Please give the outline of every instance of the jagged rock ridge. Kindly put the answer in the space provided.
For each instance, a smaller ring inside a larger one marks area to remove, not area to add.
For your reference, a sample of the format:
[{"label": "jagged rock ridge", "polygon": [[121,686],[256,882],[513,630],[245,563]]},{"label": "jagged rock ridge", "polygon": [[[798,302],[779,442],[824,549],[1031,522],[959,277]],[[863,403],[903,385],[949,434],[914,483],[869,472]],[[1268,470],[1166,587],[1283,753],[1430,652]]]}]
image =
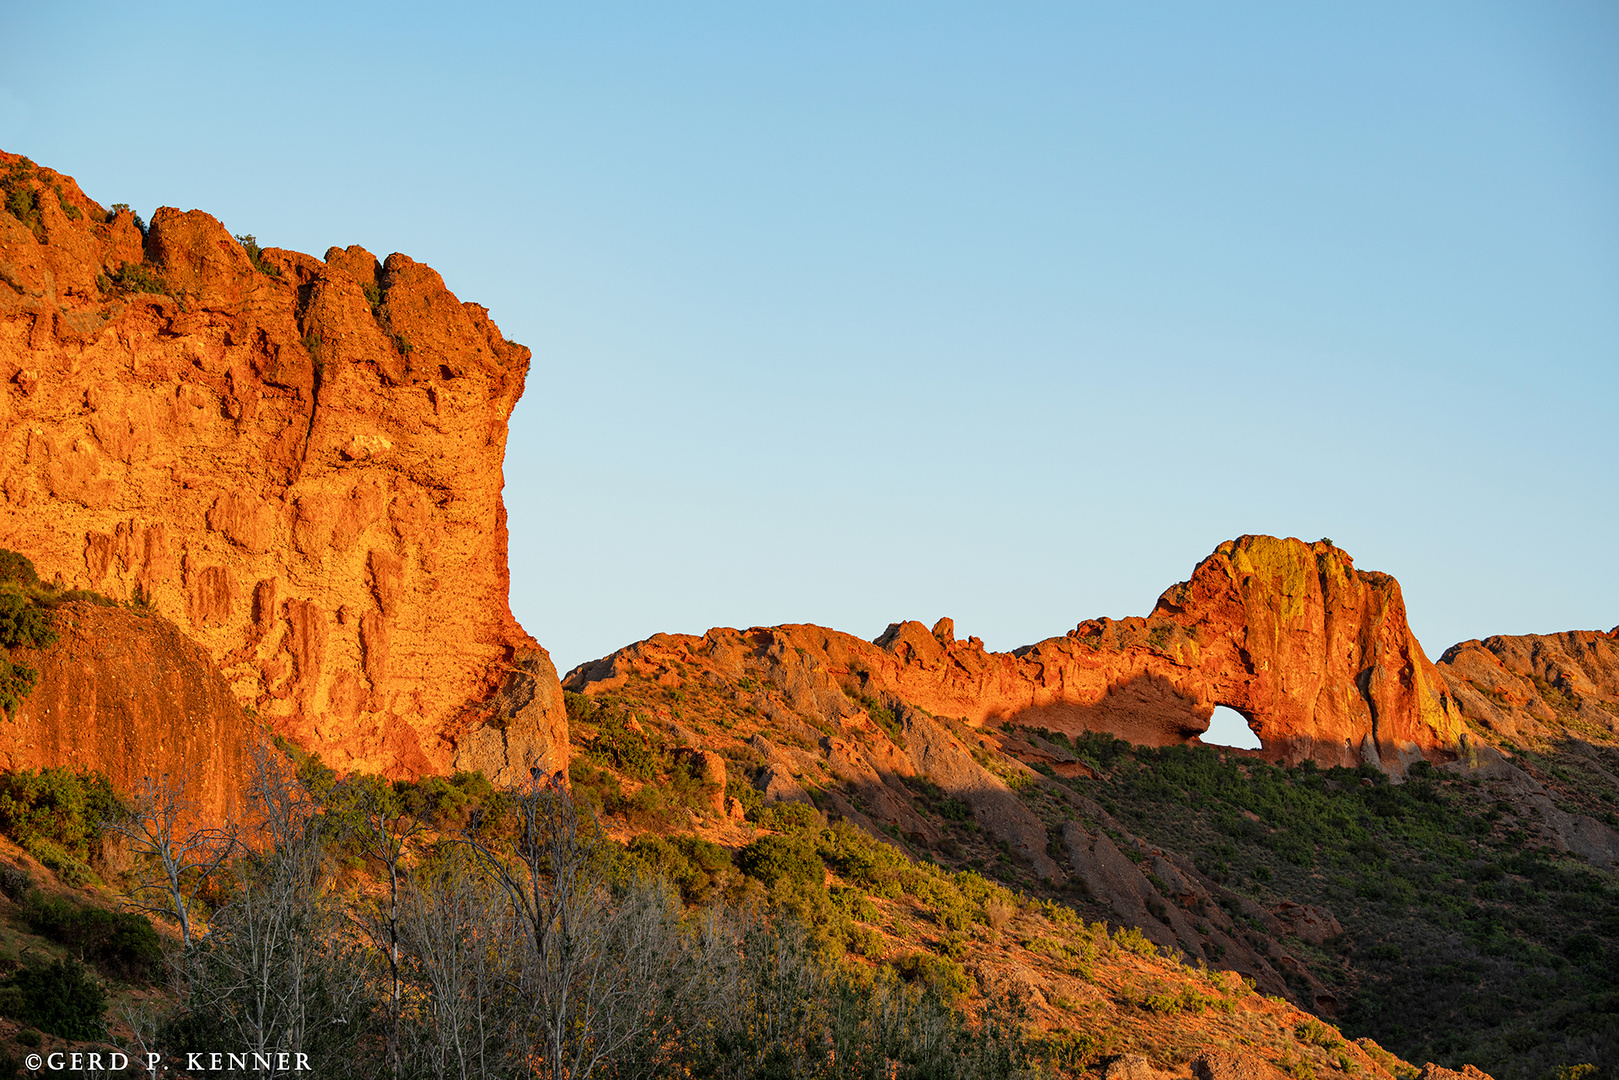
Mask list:
[{"label": "jagged rock ridge", "polygon": [[1097,730],[1152,747],[1190,742],[1206,729],[1214,706],[1227,705],[1246,716],[1263,743],[1263,757],[1291,762],[1310,758],[1328,766],[1372,763],[1397,775],[1417,759],[1454,760],[1464,734],[1459,712],[1445,682],[1409,630],[1398,582],[1388,575],[1356,570],[1349,556],[1329,543],[1246,535],[1221,546],[1198,566],[1190,579],[1168,589],[1147,618],[1088,620],[1068,634],[1008,653],[989,653],[978,639],[956,640],[952,620],[942,619],[930,630],[918,621],[894,624],[873,643],[813,625],[741,632],[717,628],[701,639],[661,634],[572,671],[564,685],[587,693],[621,684],[632,670],[661,676],[681,654],[708,658],[748,651],[781,656],[772,675],[802,708],[841,709],[848,705],[840,681],[862,696],[887,700],[978,726],[1008,722],[1073,734]]}]

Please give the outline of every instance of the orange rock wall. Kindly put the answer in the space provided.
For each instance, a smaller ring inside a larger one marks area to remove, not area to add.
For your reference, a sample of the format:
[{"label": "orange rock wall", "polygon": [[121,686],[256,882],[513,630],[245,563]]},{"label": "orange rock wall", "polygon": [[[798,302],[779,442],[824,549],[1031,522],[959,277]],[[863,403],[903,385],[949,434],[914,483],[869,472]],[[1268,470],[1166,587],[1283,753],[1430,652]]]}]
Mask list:
[{"label": "orange rock wall", "polygon": [[[397,253],[381,263],[361,248],[330,249],[324,260],[271,248],[261,253],[262,271],[219,222],[201,211],[157,210],[144,238],[127,209],[111,215],[83,195],[72,179],[0,153],[0,171],[35,191],[40,215],[32,227],[0,211],[0,544],[31,556],[43,577],[124,600],[138,595],[208,649],[240,702],[333,765],[403,775],[476,767],[501,780],[523,775],[531,763],[559,769],[566,759],[565,713],[550,658],[510,615],[502,467],[509,415],[523,389],[530,351],[504,339],[483,308],[456,300],[433,270]],[[122,291],[114,278],[121,266],[143,262],[168,285],[168,294]]]},{"label": "orange rock wall", "polygon": [[[1456,755],[1461,732],[1459,714],[1444,681],[1410,632],[1398,584],[1391,576],[1357,571],[1348,555],[1327,543],[1249,535],[1222,545],[1196,568],[1190,580],[1168,590],[1147,618],[1087,620],[1067,635],[1008,653],[989,653],[977,638],[959,641],[948,618],[929,629],[919,622],[896,623],[873,643],[815,626],[783,626],[768,633],[715,630],[702,639],[660,635],[569,673],[567,687],[595,693],[621,683],[632,670],[658,678],[694,657],[752,648],[749,642],[782,639],[832,687],[875,698],[889,697],[937,715],[963,718],[975,725],[1006,722],[1067,732],[1102,731],[1145,745],[1173,745],[1195,740],[1206,728],[1215,705],[1231,706],[1249,719],[1270,759],[1347,766],[1369,761],[1395,773],[1422,757],[1444,760]],[[794,706],[808,712],[816,695],[805,689]],[[783,672],[783,690],[807,679]]]},{"label": "orange rock wall", "polygon": [[212,820],[237,820],[242,810],[242,785],[257,729],[206,652],[169,621],[157,616],[77,602],[61,605],[53,618],[59,641],[45,650],[16,649],[11,657],[38,670],[39,682],[13,715],[0,717],[0,769],[39,769],[49,766],[80,767],[104,771],[121,791],[133,791],[144,777],[169,777],[172,785],[184,780],[186,798]]}]

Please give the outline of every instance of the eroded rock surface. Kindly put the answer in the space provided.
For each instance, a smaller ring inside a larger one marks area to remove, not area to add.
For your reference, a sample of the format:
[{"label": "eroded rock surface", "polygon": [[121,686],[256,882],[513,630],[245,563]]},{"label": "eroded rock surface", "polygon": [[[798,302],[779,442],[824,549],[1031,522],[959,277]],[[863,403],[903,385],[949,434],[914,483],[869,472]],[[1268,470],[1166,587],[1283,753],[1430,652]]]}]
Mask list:
[{"label": "eroded rock surface", "polygon": [[477,767],[499,780],[525,776],[530,765],[560,769],[566,758],[565,716],[554,666],[509,614],[502,466],[509,414],[523,389],[530,351],[504,339],[481,306],[457,301],[434,271],[398,253],[381,262],[360,247],[331,248],[323,260],[281,249],[251,253],[206,212],[158,209],[144,237],[128,210],[108,214],[67,177],[0,152],[9,185],[32,192],[38,211],[31,224],[0,211],[0,544],[26,553],[44,577],[123,600],[138,596],[207,648],[239,701],[340,769],[363,768],[396,776]]}]

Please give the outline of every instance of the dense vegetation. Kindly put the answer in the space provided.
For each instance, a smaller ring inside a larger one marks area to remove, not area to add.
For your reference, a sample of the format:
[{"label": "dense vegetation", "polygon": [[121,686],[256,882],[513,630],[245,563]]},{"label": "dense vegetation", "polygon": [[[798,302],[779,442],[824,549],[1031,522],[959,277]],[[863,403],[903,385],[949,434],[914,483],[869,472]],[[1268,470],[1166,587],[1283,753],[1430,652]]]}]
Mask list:
[{"label": "dense vegetation", "polygon": [[[10,864],[0,864],[0,892],[11,901],[14,927],[60,947],[60,955],[0,948],[0,1014],[28,1025],[18,1036],[23,1045],[39,1037],[35,1029],[67,1039],[84,1040],[106,1036],[103,1014],[108,998],[101,979],[141,984],[161,978],[164,958],[157,933],[146,917],[40,891],[28,871]],[[59,882],[82,885],[95,878],[86,862],[101,859],[105,823],[123,814],[123,806],[104,775],[64,769],[0,773],[0,829],[56,873]],[[0,1054],[0,1075],[10,1059]]]},{"label": "dense vegetation", "polygon": [[[294,779],[268,768],[258,787],[271,819],[285,822],[274,848],[238,865],[209,932],[185,960],[188,990],[184,1011],[166,1023],[161,1038],[177,1050],[252,1037],[273,1045],[297,1038],[332,1069],[349,1060],[356,1075],[508,1074],[520,1063],[543,1059],[552,1074],[575,1076],[697,1075],[718,1077],[1019,1075],[1030,1056],[1014,1017],[993,1013],[972,1024],[952,1004],[960,971],[925,965],[858,971],[836,961],[854,941],[865,887],[934,889],[958,906],[972,901],[853,830],[807,827],[789,836],[766,836],[737,855],[692,836],[642,837],[624,847],[607,840],[564,791],[537,782],[518,792],[494,792],[477,776],[396,785],[358,776],[337,783],[312,759],[303,760]],[[284,951],[303,958],[297,970],[278,970],[258,980],[276,985],[276,1010],[236,992],[268,925],[292,925]],[[335,860],[386,884],[382,893],[322,891],[311,868]],[[305,999],[348,1021],[340,1031],[304,1027],[288,1003]],[[829,863],[849,872],[852,886],[829,890],[825,880]],[[960,918],[987,917],[981,904]]]},{"label": "dense vegetation", "polygon": [[38,771],[24,770],[0,773],[0,829],[56,874],[67,885],[82,885],[95,878],[88,864],[100,854],[103,824],[121,814],[122,806],[108,778],[102,773],[54,767]]},{"label": "dense vegetation", "polygon": [[1563,1065],[1588,1062],[1610,1077],[1619,1066],[1619,878],[1533,841],[1516,805],[1485,784],[1418,764],[1407,783],[1396,785],[1375,769],[1282,768],[1204,748],[1136,749],[1106,736],[1087,736],[1071,744],[1105,779],[1073,782],[1138,834],[1192,856],[1209,876],[1270,903],[1284,899],[1329,906],[1347,930],[1342,940],[1308,957],[1318,977],[1341,988],[1345,1034],[1370,1035],[1409,1060],[1476,1064],[1500,1079],[1537,1080]]}]

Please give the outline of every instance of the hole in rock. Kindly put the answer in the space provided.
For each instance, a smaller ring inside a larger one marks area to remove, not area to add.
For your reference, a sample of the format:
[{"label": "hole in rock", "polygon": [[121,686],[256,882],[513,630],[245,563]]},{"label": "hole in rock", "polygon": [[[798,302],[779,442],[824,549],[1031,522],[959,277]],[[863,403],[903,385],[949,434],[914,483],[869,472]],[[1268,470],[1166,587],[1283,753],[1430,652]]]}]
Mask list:
[{"label": "hole in rock", "polygon": [[1261,741],[1249,726],[1247,720],[1238,712],[1228,707],[1215,706],[1208,730],[1200,738],[1206,744],[1245,749],[1261,749]]}]

